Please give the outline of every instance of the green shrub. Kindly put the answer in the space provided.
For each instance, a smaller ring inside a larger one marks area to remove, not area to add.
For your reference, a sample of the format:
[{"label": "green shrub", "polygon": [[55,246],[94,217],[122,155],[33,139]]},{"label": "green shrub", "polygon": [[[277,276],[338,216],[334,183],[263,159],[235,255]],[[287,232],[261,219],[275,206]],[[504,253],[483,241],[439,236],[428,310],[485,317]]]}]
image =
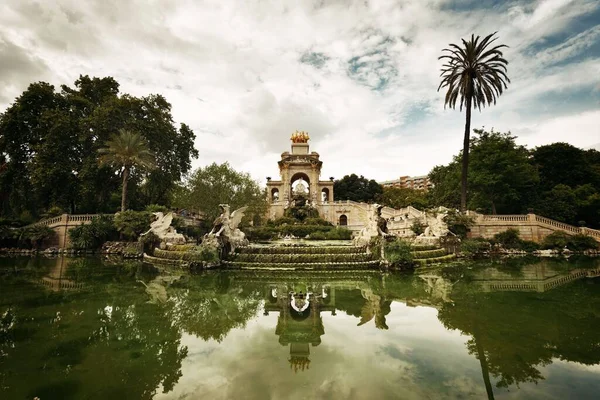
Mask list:
[{"label": "green shrub", "polygon": [[114,224],[118,232],[130,240],[136,240],[140,234],[148,230],[149,230],[152,219],[152,214],[147,211],[136,211],[129,210],[117,213],[114,218]]},{"label": "green shrub", "polygon": [[522,250],[528,252],[532,252],[540,249],[540,245],[538,243],[531,241],[526,240],[522,240],[520,246],[520,250]]},{"label": "green shrub", "polygon": [[457,211],[453,210],[449,210],[447,215],[443,218],[447,225],[449,230],[453,233],[461,238],[466,238],[466,236],[469,231],[470,227],[474,224],[474,220],[470,217]]},{"label": "green shrub", "polygon": [[582,234],[578,234],[570,237],[570,243],[566,246],[570,249],[574,251],[594,250],[599,248],[599,244],[593,237],[586,235]]},{"label": "green shrub", "polygon": [[410,244],[400,239],[398,239],[391,242],[384,244],[385,248],[384,251],[386,260],[390,262],[393,266],[400,265],[405,265],[409,264],[413,262],[413,253],[412,248]]},{"label": "green shrub", "polygon": [[271,220],[267,221],[267,226],[271,226],[292,225],[298,222],[296,219],[289,217],[282,217],[275,220]]},{"label": "green shrub", "polygon": [[256,241],[259,240],[271,240],[277,237],[278,233],[277,229],[271,226],[263,226],[251,228],[246,230],[246,233],[248,240]]},{"label": "green shrub", "polygon": [[570,240],[570,236],[564,232],[560,231],[556,231],[544,238],[542,244],[542,248],[547,249],[562,249],[566,247]]},{"label": "green shrub", "polygon": [[349,229],[341,228],[337,227],[326,232],[326,239],[331,240],[348,240],[352,238],[352,233]]},{"label": "green shrub", "polygon": [[20,237],[21,241],[28,241],[32,247],[37,248],[43,241],[51,238],[57,234],[53,229],[45,226],[38,225],[20,229]]},{"label": "green shrub", "polygon": [[519,231],[512,228],[494,235],[493,242],[498,244],[502,246],[503,248],[508,249],[519,249],[522,241],[519,234]]},{"label": "green shrub", "polygon": [[70,242],[72,247],[78,249],[96,249],[102,246],[103,243],[109,240],[116,239],[117,235],[116,229],[112,217],[107,215],[103,215],[98,217],[93,218],[89,224],[77,226],[69,231]]},{"label": "green shrub", "polygon": [[316,225],[329,226],[333,226],[331,223],[321,218],[307,218],[304,220],[304,224],[309,225]]},{"label": "green shrub", "polygon": [[419,221],[417,220],[412,224],[411,229],[417,237],[418,236],[424,233],[425,229],[426,226]]},{"label": "green shrub", "polygon": [[307,206],[295,207],[291,207],[284,211],[284,216],[287,217],[292,218],[298,221],[303,221],[307,218],[319,218],[319,214],[317,209],[306,205]]},{"label": "green shrub", "polygon": [[461,252],[468,257],[472,257],[474,256],[481,255],[485,252],[490,250],[491,246],[490,242],[483,238],[476,238],[472,239],[466,239],[461,242],[460,247]]},{"label": "green shrub", "polygon": [[318,232],[311,233],[309,237],[310,240],[326,240],[328,239],[327,235],[328,236],[325,232],[317,231]]},{"label": "green shrub", "polygon": [[153,232],[149,232],[149,233],[145,235],[140,237],[139,241],[141,242],[143,247],[143,251],[151,255],[153,254],[155,248],[159,246],[161,241],[159,237]]}]

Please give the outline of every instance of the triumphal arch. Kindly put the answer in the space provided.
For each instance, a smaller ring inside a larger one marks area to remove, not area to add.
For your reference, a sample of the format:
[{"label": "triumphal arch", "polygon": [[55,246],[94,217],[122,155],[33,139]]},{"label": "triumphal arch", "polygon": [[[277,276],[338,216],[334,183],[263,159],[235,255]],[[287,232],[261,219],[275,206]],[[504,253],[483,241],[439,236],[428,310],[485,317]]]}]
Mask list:
[{"label": "triumphal arch", "polygon": [[[361,229],[365,224],[367,220],[365,205],[348,202],[334,202],[334,186],[333,177],[326,180],[320,180],[321,171],[323,163],[318,153],[310,150],[308,142],[310,138],[307,132],[297,131],[291,135],[291,152],[287,151],[281,154],[281,159],[278,163],[281,180],[273,180],[267,177],[267,194],[270,205],[268,219],[276,219],[282,217],[287,208],[299,205],[308,205],[317,209],[320,217],[336,225],[346,226],[351,229]],[[302,200],[302,204],[297,203]]]}]

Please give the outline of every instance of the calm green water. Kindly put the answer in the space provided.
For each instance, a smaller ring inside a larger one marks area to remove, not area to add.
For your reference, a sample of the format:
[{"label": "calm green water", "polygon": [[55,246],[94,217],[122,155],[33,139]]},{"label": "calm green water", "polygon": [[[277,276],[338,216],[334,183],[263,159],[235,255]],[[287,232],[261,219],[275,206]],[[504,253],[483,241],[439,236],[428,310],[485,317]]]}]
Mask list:
[{"label": "calm green water", "polygon": [[[592,261],[514,260],[508,263],[486,263],[422,270],[413,274],[384,274],[366,271],[321,273],[232,271],[191,275],[180,272],[170,274],[140,263],[103,263],[95,259],[28,259],[0,258],[0,399],[189,399],[340,399],[375,399],[504,398],[593,399],[600,391],[600,263]],[[290,293],[295,293],[292,307]]]}]

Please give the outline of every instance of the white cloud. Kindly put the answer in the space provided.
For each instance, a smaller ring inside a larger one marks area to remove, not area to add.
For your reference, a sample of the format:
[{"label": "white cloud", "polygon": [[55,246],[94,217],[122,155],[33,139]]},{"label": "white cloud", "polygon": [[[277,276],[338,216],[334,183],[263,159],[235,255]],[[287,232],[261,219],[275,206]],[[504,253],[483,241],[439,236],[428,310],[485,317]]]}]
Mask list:
[{"label": "white cloud", "polygon": [[[81,74],[114,76],[121,84],[122,91],[138,95],[162,92],[172,104],[175,121],[188,123],[196,132],[200,156],[194,166],[227,161],[263,182],[265,176],[276,176],[279,154],[289,149],[288,135],[297,129],[311,132],[311,149],[320,153],[324,162],[324,179],[354,172],[378,179],[427,173],[434,165],[448,162],[461,147],[465,116],[457,111],[443,110],[443,93],[438,93],[440,49],[473,33],[483,35],[498,30],[499,41],[511,46],[506,52],[512,84],[495,107],[474,114],[472,127],[487,126],[523,134],[521,141],[532,146],[563,139],[586,148],[598,142],[598,132],[588,108],[570,110],[548,121],[530,111],[542,104],[544,94],[600,86],[600,55],[586,53],[599,37],[597,26],[574,33],[559,43],[544,47],[544,39],[566,31],[580,17],[600,7],[595,0],[518,2],[507,8],[482,9],[460,12],[440,8],[447,5],[445,0],[302,2],[260,1],[237,2],[219,1],[162,1],[150,7],[144,1],[26,1],[10,0],[0,7],[0,38],[30,51],[29,59],[39,59],[47,74],[35,74],[27,70],[2,88],[5,104],[26,88],[28,82],[43,78],[54,84],[71,84]],[[560,136],[567,122],[578,127],[575,134]],[[568,63],[560,63],[583,54],[587,57]],[[310,63],[312,53],[319,62]]]}]

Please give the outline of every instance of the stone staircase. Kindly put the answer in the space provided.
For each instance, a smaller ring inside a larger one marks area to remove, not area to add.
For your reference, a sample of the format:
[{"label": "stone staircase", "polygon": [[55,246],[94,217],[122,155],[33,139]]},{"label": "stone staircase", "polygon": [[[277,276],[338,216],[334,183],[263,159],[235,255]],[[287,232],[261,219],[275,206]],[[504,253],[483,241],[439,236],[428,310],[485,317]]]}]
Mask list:
[{"label": "stone staircase", "polygon": [[361,269],[378,268],[379,260],[375,255],[367,253],[366,248],[347,245],[317,246],[319,245],[289,246],[251,246],[239,249],[223,263],[228,268],[264,270],[266,269],[303,270],[348,269]]},{"label": "stone staircase", "polygon": [[443,248],[436,246],[415,245],[417,246],[413,246],[413,259],[417,266],[422,266],[432,264],[448,262],[453,260],[456,258],[455,254],[450,254]]}]

